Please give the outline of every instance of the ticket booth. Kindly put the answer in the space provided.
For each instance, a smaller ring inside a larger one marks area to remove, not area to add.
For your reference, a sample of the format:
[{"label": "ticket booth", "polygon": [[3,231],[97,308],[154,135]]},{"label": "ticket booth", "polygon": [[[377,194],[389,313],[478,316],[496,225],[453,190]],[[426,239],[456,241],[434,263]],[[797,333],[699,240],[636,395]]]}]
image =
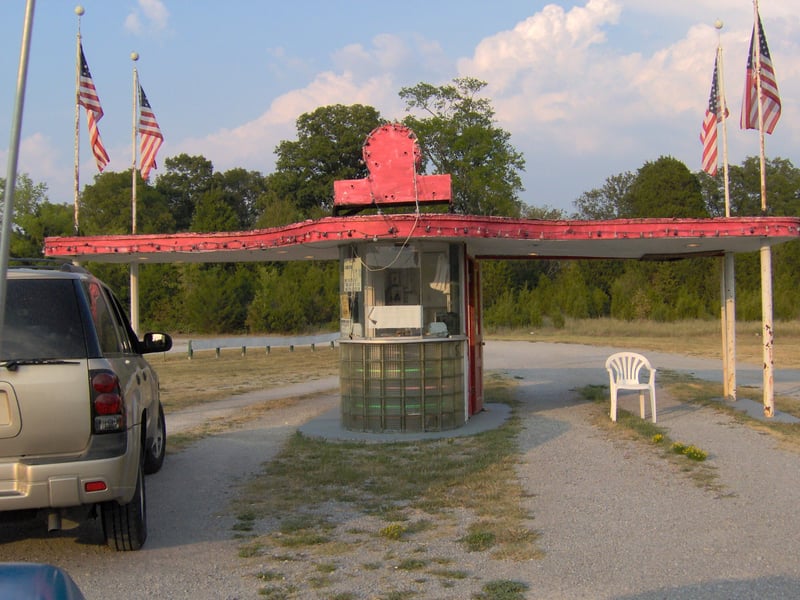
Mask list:
[{"label": "ticket booth", "polygon": [[[482,351],[478,271],[477,262],[469,258],[465,244],[422,239],[390,241],[366,240],[340,246],[341,416],[344,428],[363,431],[437,431],[458,428],[482,407]],[[369,134],[362,151],[370,175],[365,179],[334,182],[334,213],[402,206],[420,208],[420,204],[451,203],[450,175],[421,175],[416,172],[421,158],[414,132],[398,123],[381,126]],[[385,215],[389,227],[393,216]]]},{"label": "ticket booth", "polygon": [[469,262],[464,244],[420,241],[405,243],[357,243],[340,249],[341,415],[344,428],[362,431],[435,431],[452,429],[463,425],[482,403],[482,391],[470,388],[477,382],[470,371],[478,367],[469,340],[470,318],[479,318],[479,312],[469,308],[469,282],[475,278],[468,273]]}]

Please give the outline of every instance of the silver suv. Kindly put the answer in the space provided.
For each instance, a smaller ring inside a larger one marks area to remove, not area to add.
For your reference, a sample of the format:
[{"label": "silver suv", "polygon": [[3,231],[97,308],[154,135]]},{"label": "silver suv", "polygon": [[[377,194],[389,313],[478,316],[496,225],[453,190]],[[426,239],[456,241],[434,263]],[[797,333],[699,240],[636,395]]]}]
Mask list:
[{"label": "silver suv", "polygon": [[14,269],[8,270],[5,315],[0,335],[0,511],[47,514],[50,531],[60,529],[62,515],[67,508],[86,507],[88,516],[96,517],[98,506],[108,545],[119,550],[139,550],[147,536],[144,474],[158,472],[164,461],[166,442],[165,419],[159,396],[159,379],[142,354],[170,350],[173,341],[166,333],[146,333],[141,341],[134,332],[122,306],[106,285],[81,268],[65,265],[62,270]]}]

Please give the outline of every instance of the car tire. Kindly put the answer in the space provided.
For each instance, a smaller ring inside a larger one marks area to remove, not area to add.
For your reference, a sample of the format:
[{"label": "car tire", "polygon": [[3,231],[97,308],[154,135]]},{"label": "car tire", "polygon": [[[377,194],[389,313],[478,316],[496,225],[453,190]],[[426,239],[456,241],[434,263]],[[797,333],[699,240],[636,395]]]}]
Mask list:
[{"label": "car tire", "polygon": [[145,449],[144,470],[144,474],[152,474],[158,472],[161,468],[164,461],[166,450],[166,423],[163,408],[159,403],[158,414],[158,419],[156,429],[156,433],[150,445]]},{"label": "car tire", "polygon": [[133,551],[141,549],[147,537],[145,481],[143,465],[141,463],[138,470],[136,489],[132,499],[126,504],[120,504],[115,501],[104,502],[101,507],[104,535],[109,546],[119,551]]}]

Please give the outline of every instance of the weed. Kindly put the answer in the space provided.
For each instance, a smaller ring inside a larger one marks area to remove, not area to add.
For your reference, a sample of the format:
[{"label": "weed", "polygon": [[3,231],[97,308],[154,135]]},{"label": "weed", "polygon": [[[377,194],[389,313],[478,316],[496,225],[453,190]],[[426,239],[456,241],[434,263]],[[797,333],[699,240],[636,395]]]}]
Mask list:
[{"label": "weed", "polygon": [[406,527],[398,523],[394,523],[387,526],[380,530],[379,535],[382,537],[393,540],[400,540],[403,536],[406,531]]},{"label": "weed", "polygon": [[444,579],[461,580],[465,579],[469,577],[469,573],[465,571],[461,570],[453,570],[440,569],[428,571],[432,575]]},{"label": "weed", "polygon": [[256,556],[260,554],[263,549],[263,545],[255,542],[250,544],[240,547],[238,553],[239,557],[244,558],[248,558]]},{"label": "weed", "polygon": [[405,559],[399,563],[397,569],[411,571],[423,569],[428,565],[428,561],[419,559]]},{"label": "weed", "polygon": [[483,585],[482,592],[474,596],[474,600],[524,600],[524,592],[530,587],[525,583],[507,580],[495,580]]},{"label": "weed", "polygon": [[321,573],[332,573],[337,570],[337,566],[333,563],[321,563],[316,566],[316,570]]},{"label": "weed", "polygon": [[462,537],[459,541],[464,544],[468,551],[473,552],[484,551],[489,549],[494,545],[496,536],[491,532],[483,530],[471,530],[466,536]]},{"label": "weed", "polygon": [[258,594],[270,600],[285,600],[297,592],[297,586],[291,585],[285,586],[272,586],[260,589]]},{"label": "weed", "polygon": [[692,460],[701,462],[707,459],[707,453],[701,449],[693,445],[687,445],[680,442],[674,442],[671,447],[672,451],[677,454],[681,454]]}]

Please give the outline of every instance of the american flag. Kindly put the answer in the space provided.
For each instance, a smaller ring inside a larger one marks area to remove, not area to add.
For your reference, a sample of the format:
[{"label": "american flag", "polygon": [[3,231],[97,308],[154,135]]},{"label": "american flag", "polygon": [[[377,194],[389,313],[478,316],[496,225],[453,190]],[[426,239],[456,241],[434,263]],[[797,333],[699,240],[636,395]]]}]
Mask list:
[{"label": "american flag", "polygon": [[[776,78],[759,14],[757,14],[757,33],[755,24],[752,32],[747,64],[745,88],[740,123],[741,129],[759,129],[757,77],[760,77],[763,123],[764,132],[771,134],[781,115],[781,105]],[[756,35],[758,35],[760,74],[757,72],[754,51],[754,43]]]},{"label": "american flag", "polygon": [[716,56],[708,105],[706,110],[701,132],[700,139],[703,145],[702,160],[702,170],[713,176],[717,175],[718,162],[717,125],[729,114],[723,98],[719,94],[719,55]]},{"label": "american flag", "polygon": [[163,141],[163,136],[160,129],[153,112],[142,87],[139,84],[139,105],[140,163],[140,170],[143,179],[147,180],[151,169],[157,167],[155,159],[158,151]]},{"label": "american flag", "polygon": [[102,172],[109,162],[109,157],[101,141],[97,123],[103,116],[103,110],[87,64],[81,44],[80,49],[80,69],[78,101],[86,110],[90,142],[99,172]]}]

